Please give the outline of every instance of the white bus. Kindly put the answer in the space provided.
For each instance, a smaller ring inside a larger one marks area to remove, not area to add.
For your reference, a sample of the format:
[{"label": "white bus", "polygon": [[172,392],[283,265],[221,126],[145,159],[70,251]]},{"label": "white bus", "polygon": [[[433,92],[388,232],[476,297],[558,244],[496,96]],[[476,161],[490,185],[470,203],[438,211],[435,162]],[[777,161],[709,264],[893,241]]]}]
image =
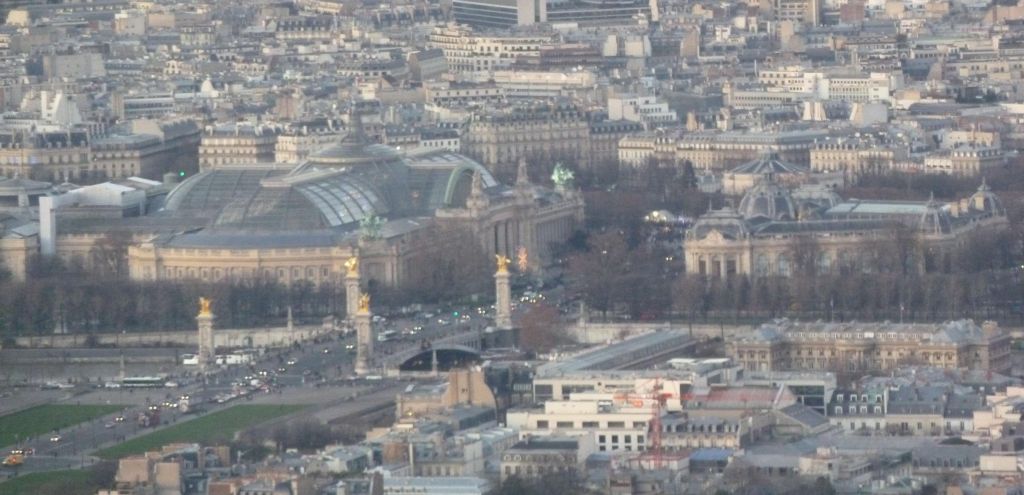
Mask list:
[{"label": "white bus", "polygon": [[121,382],[122,387],[129,388],[163,388],[167,382],[165,378],[155,376],[149,377],[144,376],[140,377],[126,377]]},{"label": "white bus", "polygon": [[254,360],[255,352],[241,350],[239,351],[234,351],[228,354],[217,355],[215,359],[217,364],[226,365],[246,364],[250,363]]},{"label": "white bus", "polygon": [[394,340],[398,340],[397,339],[399,335],[397,331],[390,330],[379,333],[377,336],[377,340],[380,342],[386,342]]}]

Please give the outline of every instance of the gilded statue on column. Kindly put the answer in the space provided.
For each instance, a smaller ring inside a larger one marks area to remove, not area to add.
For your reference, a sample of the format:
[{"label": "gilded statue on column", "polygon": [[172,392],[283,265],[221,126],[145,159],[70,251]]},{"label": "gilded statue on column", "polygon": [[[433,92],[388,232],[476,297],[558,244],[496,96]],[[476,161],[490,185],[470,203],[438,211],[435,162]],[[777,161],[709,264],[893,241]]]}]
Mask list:
[{"label": "gilded statue on column", "polygon": [[347,269],[347,276],[358,276],[359,262],[358,258],[356,256],[352,256],[345,261],[344,265]]},{"label": "gilded statue on column", "polygon": [[370,309],[370,295],[365,293],[360,295],[358,302],[358,310],[368,312]]},{"label": "gilded statue on column", "polygon": [[207,316],[211,315],[211,306],[212,300],[205,297],[200,297],[199,300],[200,311],[199,312],[199,316]]},{"label": "gilded statue on column", "polygon": [[496,255],[497,272],[502,273],[508,272],[508,266],[510,259],[504,255],[498,254]]}]

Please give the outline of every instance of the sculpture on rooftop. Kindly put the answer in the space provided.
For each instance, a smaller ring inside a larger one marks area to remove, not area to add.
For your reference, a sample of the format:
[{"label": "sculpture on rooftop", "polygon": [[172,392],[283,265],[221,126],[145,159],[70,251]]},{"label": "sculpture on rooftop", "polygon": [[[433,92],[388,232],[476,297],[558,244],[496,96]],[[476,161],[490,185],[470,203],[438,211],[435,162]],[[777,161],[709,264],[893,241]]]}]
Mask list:
[{"label": "sculpture on rooftop", "polygon": [[384,221],[374,213],[360,220],[360,229],[361,239],[369,241],[381,239],[381,229]]},{"label": "sculpture on rooftop", "polygon": [[564,188],[571,187],[574,179],[574,172],[560,163],[557,163],[552,173],[551,179],[557,188]]}]

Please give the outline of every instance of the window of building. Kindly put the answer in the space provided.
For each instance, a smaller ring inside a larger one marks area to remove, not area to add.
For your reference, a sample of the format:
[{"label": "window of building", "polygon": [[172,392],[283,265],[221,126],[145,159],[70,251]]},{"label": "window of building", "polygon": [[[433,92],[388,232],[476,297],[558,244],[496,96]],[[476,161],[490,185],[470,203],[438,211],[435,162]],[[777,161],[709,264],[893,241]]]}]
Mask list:
[{"label": "window of building", "polygon": [[555,424],[557,428],[573,428],[574,426],[574,422],[570,421],[559,421]]},{"label": "window of building", "polygon": [[549,426],[549,422],[546,420],[539,420],[538,419],[536,428],[539,429],[547,429]]},{"label": "window of building", "polygon": [[624,421],[609,421],[607,425],[608,428],[623,428],[626,426],[625,425]]},{"label": "window of building", "polygon": [[583,422],[582,423],[582,428],[597,428],[599,427],[599,423],[595,421],[585,421]]},{"label": "window of building", "polygon": [[535,399],[539,401],[552,399],[553,389],[552,385],[548,384],[539,384],[534,386],[534,391]]}]

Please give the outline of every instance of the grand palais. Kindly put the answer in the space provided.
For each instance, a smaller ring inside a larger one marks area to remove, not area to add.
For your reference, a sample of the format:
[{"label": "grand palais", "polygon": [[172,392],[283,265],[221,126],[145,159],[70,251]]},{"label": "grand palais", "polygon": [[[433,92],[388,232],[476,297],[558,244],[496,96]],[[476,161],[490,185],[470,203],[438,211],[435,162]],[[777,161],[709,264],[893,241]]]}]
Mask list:
[{"label": "grand palais", "polygon": [[23,278],[35,252],[88,268],[99,258],[122,257],[129,276],[136,280],[185,280],[218,281],[265,277],[287,284],[305,280],[314,284],[340,281],[346,272],[344,264],[351,256],[359,256],[362,279],[388,285],[402,284],[421,251],[444,239],[443,229],[454,226],[470,230],[487,252],[513,257],[525,249],[535,267],[548,263],[551,245],[566,240],[583,220],[583,197],[567,182],[548,188],[532,184],[522,163],[515,185],[500,184],[480,163],[445,149],[403,153],[392,147],[371,142],[357,125],[352,130],[332,144],[313,153],[298,166],[280,163],[227,164],[205,169],[177,184],[136,178],[125,179],[84,187],[56,186],[20,179],[0,183],[0,200],[9,203],[0,221],[0,253],[6,269],[16,278]]}]

